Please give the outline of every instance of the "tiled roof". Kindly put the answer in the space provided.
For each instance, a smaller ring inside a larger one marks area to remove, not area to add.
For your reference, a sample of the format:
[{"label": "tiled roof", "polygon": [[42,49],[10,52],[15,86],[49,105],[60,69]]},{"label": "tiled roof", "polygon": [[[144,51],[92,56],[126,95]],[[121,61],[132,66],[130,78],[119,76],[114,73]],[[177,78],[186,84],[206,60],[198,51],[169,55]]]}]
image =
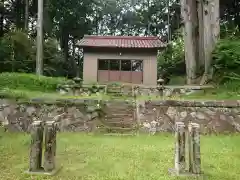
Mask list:
[{"label": "tiled roof", "polygon": [[80,41],[78,44],[81,47],[100,47],[119,48],[149,48],[147,49],[166,47],[166,44],[165,44],[157,37],[152,36],[150,37],[128,36],[91,36],[85,35]]}]

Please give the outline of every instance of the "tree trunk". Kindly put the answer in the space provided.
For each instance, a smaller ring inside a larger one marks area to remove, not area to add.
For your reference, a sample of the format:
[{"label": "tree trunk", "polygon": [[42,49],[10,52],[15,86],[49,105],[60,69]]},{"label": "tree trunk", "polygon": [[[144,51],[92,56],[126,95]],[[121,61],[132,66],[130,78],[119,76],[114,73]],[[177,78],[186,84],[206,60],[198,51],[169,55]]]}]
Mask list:
[{"label": "tree trunk", "polygon": [[167,4],[168,14],[166,15],[168,15],[167,19],[168,23],[168,44],[171,40],[171,32],[170,19],[170,0],[167,0]]},{"label": "tree trunk", "polygon": [[24,26],[26,33],[28,30],[29,16],[29,0],[25,0],[25,19]]},{"label": "tree trunk", "polygon": [[199,48],[198,52],[199,58],[199,62],[198,62],[200,67],[203,67],[205,63],[204,56],[204,32],[203,15],[203,2],[201,1],[199,1],[198,5],[197,9],[198,7],[198,25],[199,37],[198,48]]},{"label": "tree trunk", "polygon": [[192,0],[182,0],[181,3],[181,11],[184,23],[184,33],[185,53],[185,60],[186,66],[187,80],[187,84],[194,84],[196,79],[196,48],[194,38],[195,37],[194,32],[194,25],[193,21],[195,20],[193,11],[196,11],[195,6]]},{"label": "tree trunk", "polygon": [[21,0],[16,0],[14,10],[16,14],[15,16],[16,28],[21,29],[25,28],[24,27],[24,2]]},{"label": "tree trunk", "polygon": [[200,86],[205,84],[211,79],[210,75],[211,63],[213,47],[214,47],[213,42],[212,34],[213,28],[212,28],[213,26],[212,21],[214,9],[214,5],[211,0],[207,0],[203,1],[203,14],[204,12],[203,18],[204,38],[203,36],[204,42],[204,74],[201,80]]},{"label": "tree trunk", "polygon": [[38,75],[42,75],[43,73],[43,0],[38,0],[38,14],[37,31],[37,49],[36,66],[36,74]]},{"label": "tree trunk", "polygon": [[2,0],[0,6],[0,37],[2,37],[4,33],[4,0]]},{"label": "tree trunk", "polygon": [[69,37],[68,33],[64,33],[63,49],[64,54],[64,58],[67,63],[69,56],[69,46],[68,45],[69,41]]},{"label": "tree trunk", "polygon": [[74,68],[74,72],[76,72],[75,76],[76,74],[76,77],[79,77],[79,65],[77,64],[76,57],[76,43],[74,38],[73,37],[72,44],[73,44],[72,49],[73,47],[72,52],[72,59],[73,63],[72,61]]},{"label": "tree trunk", "polygon": [[213,45],[215,46],[217,44],[218,40],[220,37],[220,7],[219,0],[214,0],[214,9],[213,20],[212,24],[213,22]]},{"label": "tree trunk", "polygon": [[193,28],[192,37],[193,41],[194,55],[195,59],[193,59],[195,67],[195,72],[194,76],[195,76],[193,80],[193,83],[196,83],[196,75],[199,70],[199,39],[198,21],[197,5],[197,1],[196,0],[193,0],[189,1],[191,5],[190,7],[191,13],[191,19],[192,17],[191,22],[193,27],[191,28]]}]

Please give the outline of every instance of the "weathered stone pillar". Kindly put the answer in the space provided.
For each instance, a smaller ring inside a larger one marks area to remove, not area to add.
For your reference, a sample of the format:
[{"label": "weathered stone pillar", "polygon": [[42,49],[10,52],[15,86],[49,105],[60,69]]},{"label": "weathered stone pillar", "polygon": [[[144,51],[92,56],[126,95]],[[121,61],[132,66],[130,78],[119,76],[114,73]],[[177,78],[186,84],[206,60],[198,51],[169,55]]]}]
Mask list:
[{"label": "weathered stone pillar", "polygon": [[175,138],[176,142],[175,147],[175,168],[176,174],[179,174],[184,171],[185,165],[185,127],[184,123],[180,122],[176,122],[175,129],[176,129],[175,134]]},{"label": "weathered stone pillar", "polygon": [[199,124],[194,123],[190,123],[189,126],[189,131],[191,136],[190,137],[191,152],[190,165],[190,173],[196,174],[200,174],[201,172],[201,165],[200,148],[200,128]]},{"label": "weathered stone pillar", "polygon": [[42,162],[42,153],[43,135],[43,125],[41,121],[36,121],[32,123],[31,134],[31,139],[30,156],[30,163],[29,172],[37,172],[41,170],[42,170],[41,164]]},{"label": "weathered stone pillar", "polygon": [[44,161],[44,169],[46,172],[50,172],[55,170],[56,166],[55,164],[56,146],[56,125],[54,121],[48,121],[47,123],[46,121],[45,132],[45,144]]},{"label": "weathered stone pillar", "polygon": [[195,175],[199,175],[201,174],[201,170],[200,149],[200,128],[199,124],[193,123],[189,124],[187,129],[185,128],[185,124],[181,122],[177,122],[175,126],[175,141],[176,139],[175,148],[175,167],[174,169],[170,169],[170,173],[177,176],[182,175],[190,176]]}]

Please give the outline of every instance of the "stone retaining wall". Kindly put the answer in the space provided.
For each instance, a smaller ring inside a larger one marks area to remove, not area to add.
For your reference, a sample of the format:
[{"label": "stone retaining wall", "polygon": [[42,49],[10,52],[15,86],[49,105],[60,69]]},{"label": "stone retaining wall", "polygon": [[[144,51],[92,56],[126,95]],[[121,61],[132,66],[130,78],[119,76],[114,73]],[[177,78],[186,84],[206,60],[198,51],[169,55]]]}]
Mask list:
[{"label": "stone retaining wall", "polygon": [[240,132],[240,101],[235,100],[233,101],[181,101],[167,100],[165,101],[147,101],[138,102],[138,117],[144,131],[153,132],[151,133],[162,132],[173,132],[175,122],[194,122],[200,124],[201,128],[201,133],[204,134],[219,133]]},{"label": "stone retaining wall", "polygon": [[101,110],[100,106],[99,101],[95,100],[88,100],[66,101],[62,101],[48,102],[44,100],[34,100],[30,102],[19,102],[11,100],[1,99],[0,102],[0,123],[9,131],[14,132],[18,131],[29,132],[31,127],[31,123],[35,120],[42,120],[46,121],[53,120],[57,121],[58,129],[61,131],[94,131],[96,127],[98,118],[101,117]]},{"label": "stone retaining wall", "polygon": [[186,122],[186,123],[191,121],[200,124],[202,134],[217,133],[240,132],[240,101],[177,101],[173,100],[153,101],[141,101],[133,102],[120,100],[116,101],[82,100],[69,100],[53,101],[49,102],[45,100],[33,100],[29,102],[24,102],[4,99],[0,99],[0,126],[1,124],[9,131],[22,131],[29,132],[31,123],[35,120],[45,120],[43,121],[53,120],[57,121],[59,131],[66,131],[77,132],[81,131],[94,132],[103,127],[107,126],[108,130],[112,128],[118,129],[125,128],[130,130],[137,127],[140,132],[145,132],[154,134],[158,132],[173,132],[175,122],[179,121]]}]

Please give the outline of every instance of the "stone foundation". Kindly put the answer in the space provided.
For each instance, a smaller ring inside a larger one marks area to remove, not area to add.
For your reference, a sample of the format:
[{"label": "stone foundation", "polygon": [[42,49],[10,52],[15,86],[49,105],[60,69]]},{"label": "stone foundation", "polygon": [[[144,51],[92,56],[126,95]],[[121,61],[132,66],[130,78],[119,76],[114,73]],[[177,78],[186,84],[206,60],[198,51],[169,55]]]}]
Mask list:
[{"label": "stone foundation", "polygon": [[153,101],[137,101],[137,102],[118,100],[107,101],[91,100],[65,100],[50,102],[42,99],[33,100],[28,102],[24,102],[4,99],[0,99],[0,125],[4,126],[6,130],[15,132],[17,131],[30,132],[30,125],[34,120],[49,121],[57,121],[57,125],[58,131],[63,131],[78,132],[82,131],[89,132],[95,132],[104,129],[104,132],[120,132],[130,131],[148,133],[154,134],[160,132],[174,132],[175,122],[183,122],[187,123],[191,122],[200,124],[200,130],[202,134],[221,133],[230,133],[240,132],[240,101],[179,101],[175,100]]}]

